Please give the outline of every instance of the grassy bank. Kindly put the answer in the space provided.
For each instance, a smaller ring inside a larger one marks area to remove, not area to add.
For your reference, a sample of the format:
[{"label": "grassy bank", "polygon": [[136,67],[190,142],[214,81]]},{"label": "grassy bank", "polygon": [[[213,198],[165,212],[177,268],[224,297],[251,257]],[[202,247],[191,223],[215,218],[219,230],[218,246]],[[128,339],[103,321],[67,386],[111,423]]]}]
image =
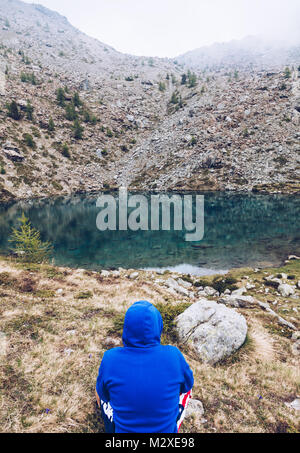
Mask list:
[{"label": "grassy bank", "polygon": [[[170,276],[140,271],[137,279],[129,279],[127,271],[121,271],[120,275],[105,277],[96,272],[53,267],[48,265],[27,265],[2,257],[0,263],[0,340],[3,346],[0,364],[0,431],[5,432],[96,432],[102,429],[95,414],[94,387],[100,360],[105,350],[119,343],[122,317],[129,306],[137,300],[146,299],[159,306],[163,312],[166,328],[163,341],[176,343],[173,327],[173,317],[190,302],[187,297],[171,294],[164,285],[164,280]],[[183,432],[300,432],[299,415],[284,403],[293,401],[300,392],[299,357],[293,353],[292,330],[281,325],[268,313],[256,305],[251,308],[238,308],[239,312],[245,316],[249,329],[246,343],[238,352],[222,363],[212,366],[200,363],[189,349],[183,351],[194,372],[195,382],[193,397],[201,400],[204,406],[206,423],[202,423],[194,417],[184,421]],[[256,286],[247,292],[262,302],[268,302],[274,311],[300,329],[300,307],[298,298],[278,296],[275,288],[266,283],[265,276],[285,273],[289,282],[294,284],[300,280],[300,261],[295,260],[280,269],[268,269],[255,272],[252,268],[235,270],[229,274],[236,279],[236,286],[243,286],[248,280]],[[206,283],[213,282],[211,276]]]}]

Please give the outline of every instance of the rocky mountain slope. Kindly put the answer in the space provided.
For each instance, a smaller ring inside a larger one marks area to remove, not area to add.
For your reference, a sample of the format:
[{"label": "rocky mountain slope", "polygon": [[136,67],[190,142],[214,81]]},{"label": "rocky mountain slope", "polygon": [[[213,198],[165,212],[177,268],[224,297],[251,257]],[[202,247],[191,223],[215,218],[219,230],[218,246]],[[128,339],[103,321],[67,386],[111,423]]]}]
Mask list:
[{"label": "rocky mountain slope", "polygon": [[[190,68],[196,73],[191,73],[183,59],[172,60],[125,55],[75,29],[64,17],[41,6],[14,0],[2,0],[0,6],[0,115],[0,188],[2,200],[18,197],[45,196],[75,192],[115,188],[125,184],[135,189],[184,190],[195,189],[210,190],[214,189],[284,191],[292,192],[299,191],[300,111],[300,82],[298,65],[294,64],[285,69],[290,59],[274,63],[266,59],[264,67],[258,63],[250,68],[238,63],[230,69],[216,65],[209,68]],[[295,51],[293,63],[297,62]]]}]

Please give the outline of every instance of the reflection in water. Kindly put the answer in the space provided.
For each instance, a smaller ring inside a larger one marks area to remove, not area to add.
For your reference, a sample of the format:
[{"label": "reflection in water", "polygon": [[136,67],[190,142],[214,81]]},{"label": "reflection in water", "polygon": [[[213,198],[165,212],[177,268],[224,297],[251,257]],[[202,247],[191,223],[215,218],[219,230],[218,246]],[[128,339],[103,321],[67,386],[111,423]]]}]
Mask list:
[{"label": "reflection in water", "polygon": [[198,243],[184,241],[185,231],[113,231],[99,232],[96,227],[96,218],[99,210],[96,206],[97,195],[78,195],[66,198],[23,201],[8,205],[0,205],[0,251],[6,251],[9,247],[7,240],[12,227],[17,225],[17,219],[23,211],[35,227],[41,231],[43,240],[50,240],[55,246],[55,264],[74,267],[91,268],[169,268],[185,264],[189,272],[207,273],[207,270],[223,270],[233,267],[278,264],[289,254],[300,254],[300,233],[299,229],[300,211],[300,197],[279,195],[267,195],[210,193],[205,195],[205,232],[203,240]]}]

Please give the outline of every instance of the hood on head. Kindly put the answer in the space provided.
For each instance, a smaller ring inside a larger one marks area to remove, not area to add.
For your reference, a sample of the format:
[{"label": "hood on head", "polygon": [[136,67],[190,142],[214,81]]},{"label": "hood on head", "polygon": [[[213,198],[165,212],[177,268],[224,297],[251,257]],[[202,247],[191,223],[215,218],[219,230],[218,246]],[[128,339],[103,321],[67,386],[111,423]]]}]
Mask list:
[{"label": "hood on head", "polygon": [[163,327],[163,321],[160,312],[150,303],[146,301],[140,301],[133,304],[127,311],[125,316],[122,339],[124,346],[133,347],[138,347],[142,348],[154,346],[160,344],[160,338]]}]

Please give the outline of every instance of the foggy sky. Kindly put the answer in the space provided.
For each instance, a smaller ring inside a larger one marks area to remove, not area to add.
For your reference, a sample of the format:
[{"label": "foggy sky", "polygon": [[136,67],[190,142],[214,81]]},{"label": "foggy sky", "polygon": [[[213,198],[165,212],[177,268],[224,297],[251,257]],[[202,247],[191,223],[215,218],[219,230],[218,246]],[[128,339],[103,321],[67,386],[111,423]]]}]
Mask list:
[{"label": "foggy sky", "polygon": [[274,39],[284,39],[291,42],[300,41],[300,0],[37,0],[24,0],[28,3],[38,3],[58,12],[67,17],[70,23],[89,35],[94,37],[122,52],[138,55],[169,57],[173,57],[190,50],[217,42],[224,42],[234,39],[240,39],[249,35],[265,35]]}]

